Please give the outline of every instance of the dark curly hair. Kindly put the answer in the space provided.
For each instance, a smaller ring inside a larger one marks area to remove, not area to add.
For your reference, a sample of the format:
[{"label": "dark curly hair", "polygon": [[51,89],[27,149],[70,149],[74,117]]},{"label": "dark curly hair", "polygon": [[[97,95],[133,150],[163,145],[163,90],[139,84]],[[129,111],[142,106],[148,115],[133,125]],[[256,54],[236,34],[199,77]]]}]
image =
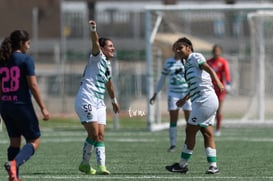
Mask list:
[{"label": "dark curly hair", "polygon": [[20,42],[24,43],[30,39],[29,36],[28,32],[24,30],[16,30],[12,32],[9,37],[6,37],[2,42],[0,48],[0,63],[2,64],[6,64],[10,59],[13,52],[19,49],[20,49]]},{"label": "dark curly hair", "polygon": [[194,52],[193,44],[192,43],[188,38],[184,37],[183,37],[179,39],[178,38],[177,43],[181,43],[185,45],[186,46],[190,47],[192,52]]}]

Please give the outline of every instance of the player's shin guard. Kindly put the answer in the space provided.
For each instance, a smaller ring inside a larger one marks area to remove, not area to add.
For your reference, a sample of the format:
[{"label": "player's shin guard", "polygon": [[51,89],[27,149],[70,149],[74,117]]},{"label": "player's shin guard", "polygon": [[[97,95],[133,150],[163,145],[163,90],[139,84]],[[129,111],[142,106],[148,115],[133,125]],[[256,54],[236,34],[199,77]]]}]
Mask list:
[{"label": "player's shin guard", "polygon": [[84,143],[83,148],[82,163],[85,164],[89,164],[90,159],[91,157],[92,151],[94,147],[95,141],[92,140],[88,138],[87,137]]},{"label": "player's shin guard", "polygon": [[106,159],[105,152],[105,146],[104,142],[96,142],[95,144],[96,156],[97,160],[97,164],[100,166],[105,166],[105,157]]},{"label": "player's shin guard", "polygon": [[176,142],[177,132],[177,124],[175,123],[170,123],[169,133],[170,145],[172,146],[176,146]]},{"label": "player's shin guard", "polygon": [[193,150],[190,150],[188,149],[186,144],[185,143],[181,154],[181,159],[180,164],[179,162],[180,167],[185,167],[188,163],[189,159],[190,159],[193,152]]},{"label": "player's shin guard", "polygon": [[210,148],[212,147],[207,147],[206,149],[206,153],[207,159],[209,166],[212,166],[217,167],[217,160],[216,153],[216,149]]}]

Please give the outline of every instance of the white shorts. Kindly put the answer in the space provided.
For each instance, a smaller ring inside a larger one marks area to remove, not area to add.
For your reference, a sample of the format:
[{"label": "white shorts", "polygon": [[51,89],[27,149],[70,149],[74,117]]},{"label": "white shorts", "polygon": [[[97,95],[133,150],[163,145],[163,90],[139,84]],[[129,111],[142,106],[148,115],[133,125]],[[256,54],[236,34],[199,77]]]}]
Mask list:
[{"label": "white shorts", "polygon": [[[168,96],[168,108],[169,112],[171,110],[177,110],[181,108],[179,106],[178,108],[176,104],[179,99],[181,99],[181,98],[170,96]],[[191,111],[192,109],[191,102],[189,99],[182,107],[183,110]]]},{"label": "white shorts", "polygon": [[202,127],[206,127],[214,125],[215,120],[216,112],[218,108],[219,103],[218,102],[217,96],[215,94],[211,94],[205,102],[193,102],[192,105],[192,111],[190,117],[188,121],[188,124],[201,126]]},{"label": "white shorts", "polygon": [[[78,100],[76,96],[75,105],[75,110],[82,124],[92,122],[98,122],[98,124],[106,125],[106,107],[103,101],[104,100],[101,100],[94,98],[88,101],[81,99],[80,97]],[[93,104],[96,103],[98,104]],[[94,102],[95,101],[97,102]],[[101,106],[98,106],[99,105]]]}]

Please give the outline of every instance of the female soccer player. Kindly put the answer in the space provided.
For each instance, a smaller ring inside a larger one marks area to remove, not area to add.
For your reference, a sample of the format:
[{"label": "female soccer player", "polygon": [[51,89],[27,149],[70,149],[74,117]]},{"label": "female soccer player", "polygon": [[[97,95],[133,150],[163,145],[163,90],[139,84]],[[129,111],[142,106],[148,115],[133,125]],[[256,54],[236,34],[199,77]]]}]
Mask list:
[{"label": "female soccer player", "polygon": [[[12,32],[8,38],[5,38],[1,45],[0,52],[0,82],[1,88],[0,113],[5,123],[9,138],[10,138],[10,145],[8,149],[8,161],[4,165],[9,175],[9,181],[19,181],[19,167],[27,161],[34,153],[38,149],[40,142],[40,132],[38,120],[32,104],[30,91],[40,108],[44,120],[49,120],[49,113],[41,97],[40,91],[37,82],[34,69],[34,60],[28,55],[26,53],[30,47],[30,41],[29,34],[23,30],[17,30]],[[20,151],[21,139],[21,136],[25,137],[26,143]]]},{"label": "female soccer player", "polygon": [[223,117],[222,112],[222,108],[225,96],[228,91],[230,91],[231,88],[230,83],[231,85],[231,80],[229,66],[228,61],[222,57],[221,56],[222,52],[222,48],[221,46],[216,44],[215,46],[214,44],[212,51],[213,57],[206,62],[212,67],[212,68],[216,73],[216,74],[225,87],[225,91],[222,92],[218,89],[216,84],[214,80],[213,83],[214,87],[217,97],[218,97],[219,105],[216,115],[216,127],[215,136],[220,136],[221,134],[221,125]]},{"label": "female soccer player", "polygon": [[[153,104],[155,100],[158,93],[162,88],[165,82],[167,76],[169,76],[168,87],[168,107],[170,118],[170,125],[169,132],[170,146],[168,150],[170,152],[171,152],[175,151],[176,147],[176,142],[177,122],[178,118],[179,108],[176,104],[177,101],[185,96],[188,92],[188,86],[185,80],[184,75],[184,67],[180,59],[180,55],[179,54],[176,50],[177,43],[175,42],[173,45],[172,49],[174,53],[174,57],[170,58],[167,59],[164,63],[164,64],[160,79],[157,84],[156,91],[153,96],[150,100],[150,104]],[[188,119],[191,111],[191,103],[189,99],[183,106],[183,109],[186,123]]]},{"label": "female soccer player", "polygon": [[[88,134],[83,146],[82,161],[79,167],[79,170],[87,174],[92,175],[97,173],[102,174],[110,174],[105,165],[105,153],[104,134],[104,130],[106,123],[106,107],[104,101],[104,97],[105,89],[107,89],[109,95],[112,100],[112,104],[114,112],[117,113],[119,112],[119,106],[117,100],[115,96],[113,84],[111,78],[111,66],[110,59],[114,57],[114,52],[115,50],[113,42],[109,39],[105,38],[100,38],[99,40],[96,30],[96,22],[90,19],[89,23],[90,29],[90,33],[92,44],[92,52],[89,59],[84,71],[80,87],[77,94],[75,101],[75,110],[79,117],[82,124],[86,130]],[[89,162],[91,155],[93,149],[95,149],[97,159],[98,171],[91,167]]]},{"label": "female soccer player", "polygon": [[216,147],[213,135],[213,128],[212,126],[214,122],[216,112],[218,108],[218,100],[212,85],[212,79],[215,81],[220,91],[224,91],[224,87],[220,80],[217,77],[216,73],[210,67],[206,62],[206,60],[202,54],[193,52],[193,46],[190,40],[186,38],[182,38],[178,40],[178,44],[177,51],[181,53],[181,57],[186,60],[185,65],[185,78],[188,83],[189,87],[189,92],[184,98],[179,100],[177,103],[178,106],[181,106],[190,98],[192,102],[192,110],[186,129],[186,137],[181,155],[181,159],[180,163],[175,163],[172,165],[166,167],[167,171],[174,172],[186,173],[188,170],[188,162],[193,152],[197,132],[200,130],[203,136],[205,149],[206,150],[207,160],[209,164],[209,168],[206,173],[210,174],[214,174],[219,172],[216,162]]}]

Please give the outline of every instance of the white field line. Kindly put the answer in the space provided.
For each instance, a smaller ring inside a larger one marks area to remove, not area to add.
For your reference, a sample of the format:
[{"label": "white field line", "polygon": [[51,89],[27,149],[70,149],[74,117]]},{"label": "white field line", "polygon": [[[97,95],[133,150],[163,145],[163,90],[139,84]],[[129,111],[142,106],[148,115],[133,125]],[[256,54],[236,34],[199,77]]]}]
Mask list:
[{"label": "white field line", "polygon": [[[42,136],[80,136],[85,135],[87,134],[85,130],[79,131],[62,131],[46,129],[47,130],[42,129]],[[147,136],[151,135],[151,132],[146,132],[142,131],[138,132],[108,132],[106,131],[105,135],[110,136],[142,136]]]},{"label": "white field line", "polygon": [[[76,142],[83,142],[85,138],[86,137],[78,138],[56,138],[52,139],[51,137],[50,139],[48,138],[42,137],[41,139],[41,143],[59,143]],[[141,139],[125,138],[120,138],[114,139],[110,138],[105,141],[110,142],[123,142],[134,143],[144,142],[155,142],[158,140],[152,139]],[[6,144],[10,142],[7,140],[0,140],[0,144]]]},{"label": "white field line", "polygon": [[52,176],[49,175],[29,176],[26,175],[22,177],[25,179],[46,179],[51,180],[49,179],[61,180],[65,179],[66,180],[80,179],[101,180],[112,180],[117,179],[121,180],[136,179],[155,179],[174,180],[181,180],[181,179],[185,180],[189,179],[190,180],[196,179],[209,180],[214,179],[212,180],[219,179],[225,180],[236,179],[244,179],[251,180],[268,179],[272,180],[273,179],[273,175],[272,177],[262,177],[264,176],[258,177],[241,177],[229,176],[231,177],[226,176],[220,177],[222,176],[196,176],[190,177],[182,175],[180,176],[149,176],[151,175],[144,176],[146,175],[140,176],[124,176],[126,175],[121,176],[117,176],[113,175],[109,176],[77,176],[73,175],[59,176],[58,175]]},{"label": "white field line", "polygon": [[[57,134],[54,136],[50,135],[46,136],[45,135],[41,137],[41,143],[59,143],[78,142],[83,142],[85,138],[84,135],[79,135],[75,136],[74,134],[67,135],[69,134],[63,135],[62,134],[58,135]],[[273,142],[273,138],[258,138],[240,137],[232,136],[234,137],[225,136],[227,137],[221,136],[223,137],[217,137],[214,139],[218,142],[225,141],[235,141],[254,142],[269,142],[269,143]],[[160,141],[156,139],[142,138],[122,138],[118,137],[116,138],[108,138],[107,137],[106,142],[121,142],[136,143],[155,142]],[[0,144],[5,144],[9,143],[8,139],[0,140]],[[54,137],[54,139],[51,138]]]}]

